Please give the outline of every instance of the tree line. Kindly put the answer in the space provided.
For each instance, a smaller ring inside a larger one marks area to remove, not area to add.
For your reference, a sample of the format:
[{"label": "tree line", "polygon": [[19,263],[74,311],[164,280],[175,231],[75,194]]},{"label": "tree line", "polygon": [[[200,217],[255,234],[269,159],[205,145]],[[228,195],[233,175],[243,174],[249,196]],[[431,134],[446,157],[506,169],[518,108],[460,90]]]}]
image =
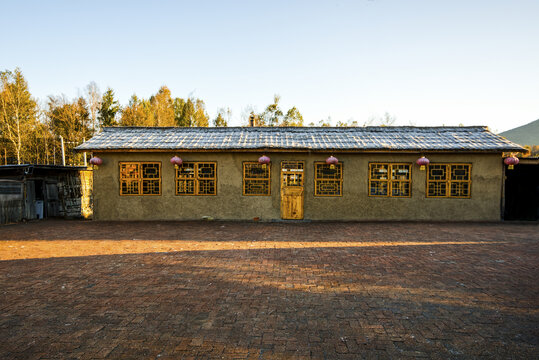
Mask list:
[{"label": "tree line", "polygon": [[[215,118],[210,120],[204,101],[194,97],[172,97],[171,92],[166,86],[162,86],[155,94],[146,99],[133,95],[126,106],[121,106],[112,89],[108,88],[101,94],[96,84],[92,82],[84,90],[84,95],[69,100],[66,96],[49,96],[43,105],[30,94],[28,83],[19,68],[12,71],[6,70],[0,73],[0,164],[62,164],[62,142],[65,149],[66,164],[75,165],[84,163],[83,154],[74,153],[72,149],[91,137],[103,127],[110,126],[170,126],[187,127],[228,126],[232,115],[230,108],[220,108]],[[285,113],[280,108],[278,95],[274,100],[261,114],[251,113],[259,119],[257,126],[303,126],[302,114],[294,107]]]},{"label": "tree line", "polygon": [[[62,144],[65,150],[66,165],[78,165],[84,163],[84,155],[72,152],[73,148],[90,138],[103,127],[112,126],[136,126],[221,127],[228,126],[232,115],[230,108],[219,108],[215,119],[210,119],[203,100],[195,97],[180,98],[172,96],[171,91],[164,85],[155,94],[146,99],[133,95],[125,106],[121,106],[112,89],[108,87],[102,94],[94,81],[85,87],[84,94],[70,100],[65,96],[49,96],[44,104],[37,101],[30,93],[28,84],[19,68],[12,71],[6,70],[0,73],[0,164],[62,164]],[[248,126],[250,118],[254,120],[254,126],[304,126],[303,116],[295,106],[287,110],[281,109],[280,96],[275,95],[272,103],[266,106],[262,112],[258,112],[251,106],[246,107],[242,116],[244,126]],[[377,122],[381,125],[390,125],[396,120],[387,114]],[[331,126],[331,118],[315,123],[311,122],[307,126]],[[337,126],[360,126],[357,122],[351,120],[347,122],[337,122]]]}]

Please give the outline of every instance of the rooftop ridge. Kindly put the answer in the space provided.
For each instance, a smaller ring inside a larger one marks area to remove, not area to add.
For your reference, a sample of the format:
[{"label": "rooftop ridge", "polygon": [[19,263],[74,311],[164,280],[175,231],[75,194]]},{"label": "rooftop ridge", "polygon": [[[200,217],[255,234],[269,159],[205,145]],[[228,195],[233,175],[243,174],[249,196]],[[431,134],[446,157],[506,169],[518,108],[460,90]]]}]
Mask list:
[{"label": "rooftop ridge", "polygon": [[110,126],[101,128],[105,130],[142,129],[168,130],[172,129],[185,130],[191,129],[198,130],[226,131],[230,129],[240,129],[249,131],[264,130],[281,130],[285,129],[289,130],[302,131],[313,129],[334,130],[350,130],[367,129],[372,130],[377,129],[381,130],[388,129],[420,129],[418,130],[424,129],[428,130],[433,129],[446,129],[450,130],[465,129],[481,129],[488,130],[488,127],[484,125],[475,125],[471,126],[351,126],[343,127],[333,126],[329,127],[317,126],[305,126],[301,127],[297,126],[277,126],[273,127],[269,126],[258,126],[254,127],[242,126],[216,127],[185,127],[173,126],[169,127],[149,126]]}]

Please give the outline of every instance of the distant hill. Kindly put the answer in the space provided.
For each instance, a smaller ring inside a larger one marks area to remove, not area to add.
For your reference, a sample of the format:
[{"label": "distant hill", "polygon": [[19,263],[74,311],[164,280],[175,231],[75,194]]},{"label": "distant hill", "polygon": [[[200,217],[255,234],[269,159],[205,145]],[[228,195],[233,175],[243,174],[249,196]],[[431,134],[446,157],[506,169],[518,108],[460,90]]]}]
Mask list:
[{"label": "distant hill", "polygon": [[515,143],[522,145],[539,145],[539,119],[522,126],[498,134],[505,137],[509,140]]}]

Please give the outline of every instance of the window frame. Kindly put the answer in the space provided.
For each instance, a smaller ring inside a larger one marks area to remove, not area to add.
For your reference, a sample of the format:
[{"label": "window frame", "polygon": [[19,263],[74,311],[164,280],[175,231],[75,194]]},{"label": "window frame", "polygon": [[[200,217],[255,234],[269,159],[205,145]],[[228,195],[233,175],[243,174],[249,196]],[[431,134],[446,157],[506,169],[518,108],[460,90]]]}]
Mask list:
[{"label": "window frame", "polygon": [[[279,180],[281,188],[286,187],[300,187],[304,189],[306,169],[305,160],[282,160],[280,164],[280,175]],[[283,184],[283,174],[287,179],[287,175],[300,175],[301,180],[299,184],[294,186],[288,185]]]},{"label": "window frame", "polygon": [[[313,175],[314,181],[314,197],[342,197],[344,188],[343,184],[344,180],[344,176],[343,171],[344,171],[344,167],[342,162],[338,162],[337,164],[333,164],[337,167],[340,167],[340,177],[337,179],[330,179],[318,178],[317,166],[321,165],[332,166],[322,161],[314,162],[314,177]],[[339,194],[319,194],[317,190],[317,182],[322,182],[325,181],[339,181]]]},{"label": "window frame", "polygon": [[[430,163],[427,167],[426,181],[425,194],[426,198],[445,199],[470,199],[472,196],[472,163]],[[461,166],[463,165],[468,166],[468,180],[451,180],[451,166]],[[430,167],[435,165],[442,166],[446,166],[446,180],[429,180],[430,172]],[[446,186],[446,195],[442,196],[434,196],[429,195],[429,182],[445,182]],[[468,183],[468,196],[451,196],[451,187],[452,183]]]},{"label": "window frame", "polygon": [[[411,198],[412,194],[412,171],[413,165],[412,163],[398,162],[394,163],[390,162],[368,162],[368,197],[385,198]],[[400,166],[404,165],[408,166],[409,176],[409,180],[396,180],[392,179],[393,170],[393,166]],[[371,179],[372,172],[371,171],[373,165],[386,165],[388,170],[388,179]],[[381,181],[386,182],[387,186],[387,195],[371,195],[371,181]],[[393,182],[407,182],[409,185],[409,190],[408,195],[393,195]]]},{"label": "window frame", "polygon": [[[267,177],[261,178],[246,178],[246,165],[258,165],[262,166],[265,165],[260,163],[256,161],[242,161],[242,196],[271,196],[271,162],[266,165],[268,173]],[[252,194],[246,193],[246,181],[261,181],[267,181],[268,185],[267,184],[268,191],[264,194]]]},{"label": "window frame", "polygon": [[[162,193],[162,161],[118,161],[119,179],[119,196],[160,196]],[[144,180],[155,180],[155,178],[142,178],[142,164],[157,164],[159,171],[159,194],[143,194],[143,186]],[[122,164],[137,164],[138,168],[137,173],[138,175],[136,179],[124,179],[122,176]],[[140,184],[138,186],[139,192],[136,194],[122,194],[122,181],[127,181],[132,182],[136,181]]]},{"label": "window frame", "polygon": [[[177,196],[217,196],[218,192],[218,163],[215,161],[186,161],[177,167],[179,168],[174,168],[175,178],[174,176],[175,194]],[[214,164],[214,177],[208,178],[199,178],[199,164]],[[178,193],[178,180],[192,180],[194,184],[194,193]],[[211,194],[199,193],[200,188],[199,183],[202,180],[213,180],[214,184],[215,192]],[[179,172],[181,168],[185,164],[194,164],[194,177],[191,178],[178,176]]]}]

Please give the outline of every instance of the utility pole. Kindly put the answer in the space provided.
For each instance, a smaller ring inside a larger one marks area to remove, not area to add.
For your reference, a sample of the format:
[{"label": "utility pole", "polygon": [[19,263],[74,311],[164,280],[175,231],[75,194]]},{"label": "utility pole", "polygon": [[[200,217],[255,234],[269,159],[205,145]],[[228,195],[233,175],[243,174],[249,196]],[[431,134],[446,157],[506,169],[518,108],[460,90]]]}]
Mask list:
[{"label": "utility pole", "polygon": [[63,136],[60,135],[61,143],[62,159],[62,165],[64,166],[66,165],[65,158],[65,154],[64,141]]}]

